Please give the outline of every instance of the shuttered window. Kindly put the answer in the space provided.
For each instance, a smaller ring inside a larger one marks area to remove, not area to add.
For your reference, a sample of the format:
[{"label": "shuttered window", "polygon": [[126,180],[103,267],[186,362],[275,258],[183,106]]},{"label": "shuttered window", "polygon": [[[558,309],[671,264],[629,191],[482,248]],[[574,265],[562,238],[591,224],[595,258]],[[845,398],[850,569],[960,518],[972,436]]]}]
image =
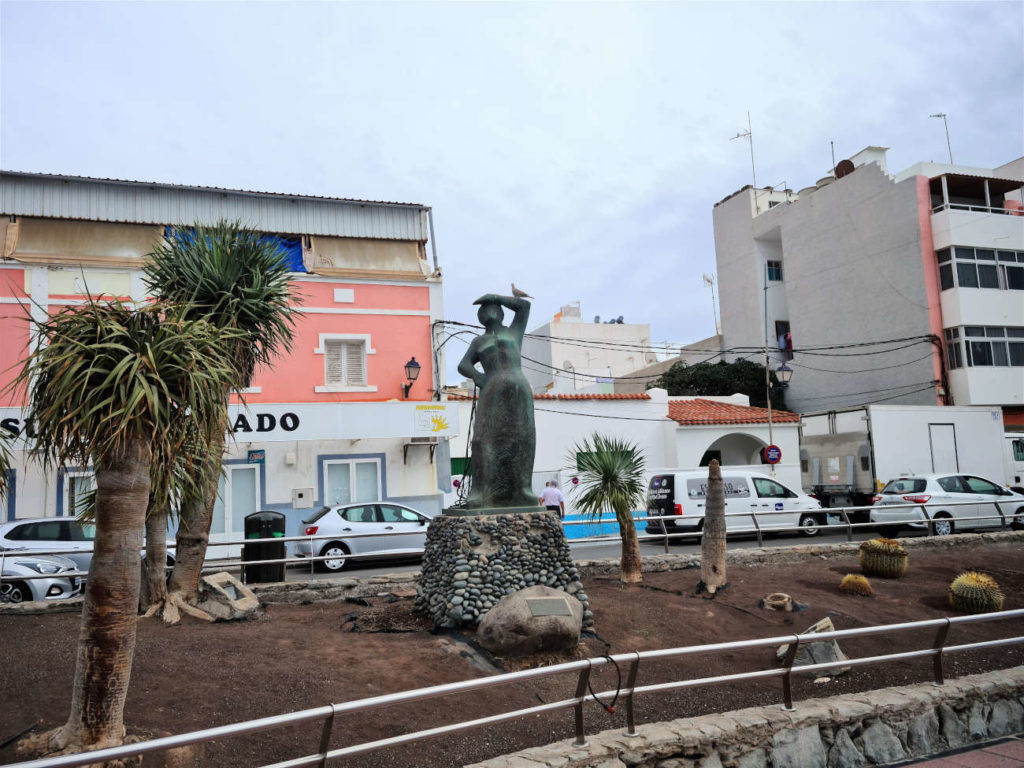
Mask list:
[{"label": "shuttered window", "polygon": [[324,344],[325,360],[325,383],[329,386],[362,386],[366,384],[365,345],[360,341],[326,340]]}]

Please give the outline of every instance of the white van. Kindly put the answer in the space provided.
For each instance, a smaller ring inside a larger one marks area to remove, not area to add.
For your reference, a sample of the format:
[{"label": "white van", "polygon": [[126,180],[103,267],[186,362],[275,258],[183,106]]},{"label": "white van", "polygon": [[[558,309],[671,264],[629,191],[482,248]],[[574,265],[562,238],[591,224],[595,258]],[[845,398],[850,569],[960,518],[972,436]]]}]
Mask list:
[{"label": "white van", "polygon": [[[721,470],[726,499],[726,523],[728,532],[755,532],[759,526],[764,531],[799,528],[800,532],[808,536],[817,536],[820,527],[827,524],[827,515],[817,500],[764,474],[745,470],[731,471],[726,467]],[[648,521],[645,531],[649,534],[661,535],[703,529],[707,488],[707,469],[694,470],[667,470],[653,475],[648,485],[647,514],[651,517],[669,516],[670,519]]]}]

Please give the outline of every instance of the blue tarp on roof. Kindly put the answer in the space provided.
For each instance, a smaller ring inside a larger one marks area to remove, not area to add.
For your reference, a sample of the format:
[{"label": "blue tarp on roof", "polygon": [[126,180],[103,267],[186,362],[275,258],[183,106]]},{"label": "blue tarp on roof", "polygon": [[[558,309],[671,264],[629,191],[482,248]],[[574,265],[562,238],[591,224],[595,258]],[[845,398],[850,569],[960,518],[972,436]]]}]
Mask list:
[{"label": "blue tarp on roof", "polygon": [[[262,235],[260,241],[276,244],[282,253],[289,270],[293,272],[306,272],[303,262],[302,238],[292,238],[275,235]],[[191,233],[191,229],[174,228],[170,226],[165,226],[164,231],[165,237],[169,237],[172,231],[176,229],[178,239],[182,237],[186,231]]]}]

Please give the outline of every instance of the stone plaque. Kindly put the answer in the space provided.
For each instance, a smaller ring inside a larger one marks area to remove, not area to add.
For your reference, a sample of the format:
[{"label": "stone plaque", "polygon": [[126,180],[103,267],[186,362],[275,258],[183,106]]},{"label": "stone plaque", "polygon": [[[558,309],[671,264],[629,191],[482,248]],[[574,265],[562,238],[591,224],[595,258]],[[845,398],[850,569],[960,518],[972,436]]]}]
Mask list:
[{"label": "stone plaque", "polygon": [[562,598],[527,598],[527,604],[533,617],[550,616],[571,616],[572,613],[566,599]]}]

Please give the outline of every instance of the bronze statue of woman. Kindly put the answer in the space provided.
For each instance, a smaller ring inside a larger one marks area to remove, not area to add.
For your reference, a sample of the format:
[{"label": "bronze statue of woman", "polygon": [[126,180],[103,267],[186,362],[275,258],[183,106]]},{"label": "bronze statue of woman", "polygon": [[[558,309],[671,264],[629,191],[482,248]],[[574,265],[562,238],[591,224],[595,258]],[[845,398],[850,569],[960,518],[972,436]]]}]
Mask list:
[{"label": "bronze statue of woman", "polygon": [[[533,392],[521,368],[521,350],[531,303],[520,297],[486,294],[473,303],[479,305],[478,318],[486,331],[474,339],[458,367],[459,373],[474,381],[479,391],[473,427],[471,463],[472,479],[467,508],[537,507],[537,501],[531,484],[536,444]],[[515,315],[508,327],[503,325],[504,307],[511,309]],[[484,371],[475,367],[479,362]]]}]

